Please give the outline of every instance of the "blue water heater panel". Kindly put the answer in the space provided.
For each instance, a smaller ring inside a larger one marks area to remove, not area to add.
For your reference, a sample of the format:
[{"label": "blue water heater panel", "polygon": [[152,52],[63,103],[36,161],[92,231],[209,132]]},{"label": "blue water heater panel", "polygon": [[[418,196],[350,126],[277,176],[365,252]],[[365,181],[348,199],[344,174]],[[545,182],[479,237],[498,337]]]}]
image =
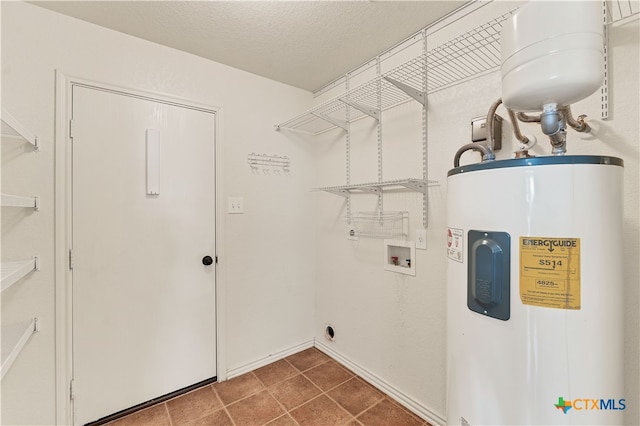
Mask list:
[{"label": "blue water heater panel", "polygon": [[480,314],[506,321],[510,318],[510,234],[502,232],[471,230],[468,233],[468,273],[467,304],[469,309]]}]

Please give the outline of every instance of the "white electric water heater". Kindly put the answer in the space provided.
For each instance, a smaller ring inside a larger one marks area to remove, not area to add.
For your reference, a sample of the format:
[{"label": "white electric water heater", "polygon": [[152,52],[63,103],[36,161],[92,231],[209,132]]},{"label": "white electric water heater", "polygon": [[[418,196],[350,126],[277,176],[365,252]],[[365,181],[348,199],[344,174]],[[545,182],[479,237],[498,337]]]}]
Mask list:
[{"label": "white electric water heater", "polygon": [[447,423],[473,425],[546,425],[621,424],[626,402],[623,395],[622,248],[622,160],[610,157],[590,156],[551,156],[494,161],[455,168],[449,172],[447,218],[448,234],[447,345],[448,359]]},{"label": "white electric water heater", "polygon": [[[603,64],[602,2],[588,1],[554,2],[530,1],[505,23],[502,35],[502,101],[509,110],[515,135],[524,145],[528,141],[516,132],[517,121],[538,122],[550,140],[553,156],[530,157],[528,152],[513,159],[495,160],[490,131],[488,145],[466,144],[456,154],[453,169],[448,172],[447,231],[447,423],[467,425],[621,425],[627,404],[623,391],[623,283],[622,242],[623,162],[620,158],[592,155],[565,156],[567,127],[583,132],[591,130],[586,123],[573,119],[569,105],[592,94],[601,85]],[[469,149],[482,152],[482,163],[460,166],[460,155]],[[497,103],[489,111],[487,122],[491,124]],[[526,115],[530,111],[541,111],[539,115]]]}]

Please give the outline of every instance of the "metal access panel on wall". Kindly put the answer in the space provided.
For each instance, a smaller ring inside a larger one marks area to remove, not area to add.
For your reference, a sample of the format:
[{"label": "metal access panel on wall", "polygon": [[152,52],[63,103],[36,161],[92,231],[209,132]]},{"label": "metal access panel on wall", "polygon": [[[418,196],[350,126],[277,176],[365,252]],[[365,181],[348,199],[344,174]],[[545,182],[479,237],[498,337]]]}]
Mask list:
[{"label": "metal access panel on wall", "polygon": [[471,230],[468,233],[468,267],[467,304],[469,309],[480,314],[502,320],[508,320],[510,316],[510,235],[505,232],[498,232]]}]

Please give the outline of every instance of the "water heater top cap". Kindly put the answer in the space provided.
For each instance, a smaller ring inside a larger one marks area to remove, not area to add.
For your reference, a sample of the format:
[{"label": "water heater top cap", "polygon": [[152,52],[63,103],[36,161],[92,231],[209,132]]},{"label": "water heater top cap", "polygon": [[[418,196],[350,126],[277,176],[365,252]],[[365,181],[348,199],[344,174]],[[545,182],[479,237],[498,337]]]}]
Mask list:
[{"label": "water heater top cap", "polygon": [[571,104],[587,97],[593,93],[601,86],[604,74],[604,15],[602,1],[562,1],[556,2],[533,0],[521,7],[504,25],[501,36],[501,53],[502,97],[504,105],[515,111],[541,111],[544,104],[555,103],[561,106]]}]

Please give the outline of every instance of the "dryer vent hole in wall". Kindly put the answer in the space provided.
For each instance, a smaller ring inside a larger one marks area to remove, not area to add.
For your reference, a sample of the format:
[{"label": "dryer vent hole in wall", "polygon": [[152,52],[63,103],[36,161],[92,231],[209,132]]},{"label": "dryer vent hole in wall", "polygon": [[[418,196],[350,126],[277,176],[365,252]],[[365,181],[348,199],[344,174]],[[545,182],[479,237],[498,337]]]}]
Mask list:
[{"label": "dryer vent hole in wall", "polygon": [[335,331],[333,326],[331,325],[327,325],[325,329],[325,338],[330,341],[334,341],[335,339]]}]

